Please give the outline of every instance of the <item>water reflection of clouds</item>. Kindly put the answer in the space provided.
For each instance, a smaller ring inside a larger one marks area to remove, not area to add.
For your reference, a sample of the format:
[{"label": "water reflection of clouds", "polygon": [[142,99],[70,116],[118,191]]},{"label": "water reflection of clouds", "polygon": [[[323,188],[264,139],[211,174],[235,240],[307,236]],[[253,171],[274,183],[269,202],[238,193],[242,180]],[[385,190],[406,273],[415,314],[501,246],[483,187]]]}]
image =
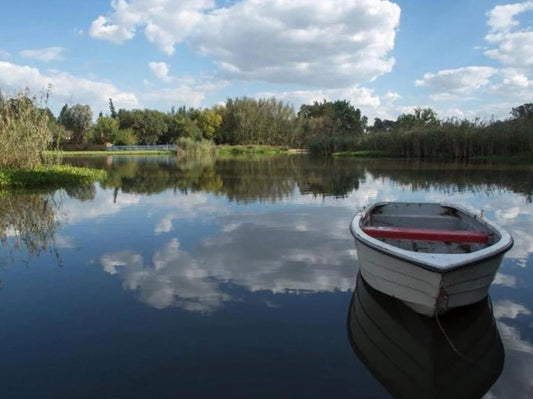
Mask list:
[{"label": "water reflection of clouds", "polygon": [[517,318],[520,315],[530,315],[531,313],[527,308],[522,305],[513,302],[508,300],[502,300],[494,303],[494,315],[496,319],[506,318],[513,319]]},{"label": "water reflection of clouds", "polygon": [[[219,278],[226,279],[251,291],[267,290],[275,293],[300,291],[305,292],[322,292],[347,291],[353,288],[355,276],[355,260],[353,256],[352,240],[347,235],[347,224],[342,212],[328,208],[309,216],[309,222],[305,230],[300,229],[299,220],[305,215],[286,212],[268,213],[235,227],[231,216],[228,223],[232,225],[232,230],[213,237],[200,243],[196,250],[197,256],[204,264],[209,265]],[[338,235],[337,223],[341,224],[343,234]],[[343,221],[336,220],[336,216]]]},{"label": "water reflection of clouds", "polygon": [[516,277],[511,275],[504,274],[500,272],[498,272],[493,283],[493,284],[511,288],[516,287]]},{"label": "water reflection of clouds", "polygon": [[[143,201],[148,207],[153,206],[170,211],[158,219],[153,229],[155,233],[172,233],[176,220],[215,217],[220,227],[218,234],[200,242],[189,256],[180,250],[181,257],[170,258],[175,260],[175,264],[165,264],[164,269],[183,269],[188,261],[196,271],[202,270],[202,278],[214,278],[224,281],[230,281],[251,291],[266,290],[273,292],[320,291],[350,290],[353,286],[355,271],[355,259],[353,245],[348,230],[349,221],[355,212],[372,200],[425,200],[453,200],[471,208],[484,208],[489,216],[514,233],[516,243],[514,251],[508,254],[519,260],[526,258],[533,250],[533,232],[528,231],[533,222],[533,207],[522,198],[507,193],[491,197],[485,193],[455,193],[452,198],[439,190],[431,189],[426,192],[417,192],[414,199],[412,192],[385,178],[376,180],[369,177],[356,189],[343,198],[321,197],[310,195],[296,196],[282,200],[280,205],[291,205],[289,212],[275,206],[262,207],[256,212],[237,212],[219,198],[199,193],[185,194],[177,193],[143,197]],[[163,299],[151,300],[160,307],[176,304],[169,299],[173,294],[176,298],[181,295],[179,290],[175,291],[167,284],[161,284],[160,289],[169,295],[160,294]],[[498,273],[494,284],[509,287],[516,287],[516,277],[507,271]],[[142,298],[159,298],[156,294],[158,280],[143,276],[151,288],[151,295],[143,293]],[[183,271],[181,279],[195,275],[197,280],[199,275]],[[134,285],[126,282],[126,287],[133,289]],[[133,262],[132,270],[140,267]],[[304,206],[293,209],[292,205]],[[125,261],[122,268],[127,269]]]},{"label": "water reflection of clouds", "polygon": [[486,398],[514,398],[521,399],[530,398],[533,391],[533,344],[527,340],[523,338],[520,331],[517,327],[510,325],[511,322],[516,323],[518,319],[522,319],[531,315],[531,311],[524,306],[513,302],[508,299],[495,301],[493,308],[494,315],[497,321],[497,326],[505,348],[506,354],[506,364],[503,374],[487,395]]},{"label": "water reflection of clouds", "polygon": [[139,204],[142,198],[142,195],[132,194],[121,194],[114,199],[112,191],[97,189],[95,197],[92,201],[82,201],[72,198],[60,198],[61,208],[56,217],[59,222],[70,224],[75,224],[86,220],[109,216],[118,214],[126,207]]},{"label": "water reflection of clouds", "polygon": [[[273,212],[255,215],[254,219],[232,214],[220,219],[222,226],[220,233],[199,243],[192,253],[181,250],[177,239],[173,239],[153,254],[151,262],[146,262],[140,254],[128,250],[103,255],[100,259],[103,268],[107,273],[119,275],[125,289],[138,290],[142,301],[157,308],[176,306],[189,310],[210,311],[217,309],[231,297],[222,291],[222,283],[229,282],[245,288],[251,292],[265,290],[275,293],[300,292],[324,292],[347,291],[352,290],[356,273],[353,244],[347,233],[346,212],[333,208],[325,208],[312,214],[287,212]],[[342,226],[343,234],[339,234],[337,226]],[[301,228],[304,220],[306,228]]]},{"label": "water reflection of clouds", "polygon": [[142,301],[158,309],[174,306],[193,311],[208,312],[213,311],[221,307],[223,302],[230,299],[229,295],[220,291],[216,283],[208,280],[209,275],[200,263],[195,260],[186,252],[182,251],[178,240],[173,239],[161,249],[155,252],[150,262],[146,262],[141,255],[128,251],[117,252],[103,255],[100,260],[104,270],[109,273],[119,275],[123,281],[123,288],[130,290],[138,290]]},{"label": "water reflection of clouds", "polygon": [[172,211],[164,215],[157,224],[154,229],[154,233],[159,234],[173,231],[173,222],[180,219],[185,219],[189,220],[210,215],[220,215],[228,212],[222,207],[218,207],[208,202],[207,195],[197,194],[193,194],[185,195],[180,193],[173,196],[173,198],[162,203],[155,203],[152,201],[147,202],[147,205],[152,206],[156,205],[164,209],[169,207]]},{"label": "water reflection of clouds", "polygon": [[505,367],[503,372],[499,379],[486,396],[488,398],[497,398],[530,399],[533,391],[533,345],[529,342],[521,338],[520,332],[515,328],[498,319],[497,326],[505,348]]}]

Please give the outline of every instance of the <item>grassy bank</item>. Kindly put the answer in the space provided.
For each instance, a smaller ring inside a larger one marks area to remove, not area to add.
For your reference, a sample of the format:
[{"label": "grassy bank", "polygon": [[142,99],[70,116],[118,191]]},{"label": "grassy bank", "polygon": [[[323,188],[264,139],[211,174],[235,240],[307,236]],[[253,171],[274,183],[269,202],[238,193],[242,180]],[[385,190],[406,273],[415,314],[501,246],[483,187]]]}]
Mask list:
[{"label": "grassy bank", "polygon": [[74,167],[70,166],[56,165],[58,166],[40,166],[30,169],[0,168],[0,189],[23,188],[27,189],[38,188],[59,188],[90,183],[102,180],[106,177],[106,172],[102,170],[91,169]]},{"label": "grassy bank", "polygon": [[335,157],[340,157],[361,158],[390,158],[394,157],[390,154],[384,151],[373,151],[367,150],[369,151],[352,151],[338,152],[331,154]]},{"label": "grassy bank", "polygon": [[474,161],[485,161],[507,163],[533,163],[533,152],[524,152],[519,154],[509,155],[494,155],[474,157],[471,159]]},{"label": "grassy bank", "polygon": [[[215,146],[212,141],[204,140],[200,141],[188,140],[183,140],[178,145],[178,152],[182,155],[210,155],[215,154],[223,157],[242,156],[256,156],[271,155],[288,154],[305,153],[306,151],[302,149],[290,149],[286,147],[282,147],[259,145],[221,145]],[[88,150],[86,151],[45,151],[43,155],[51,157],[58,156],[62,157],[89,156],[135,155],[174,155],[177,153],[171,150],[167,151],[150,150],[128,151],[100,151]]]},{"label": "grassy bank", "polygon": [[232,146],[222,145],[217,147],[217,155],[222,156],[263,156],[285,154],[289,153],[289,149],[285,147],[280,147],[257,145],[234,145]]},{"label": "grassy bank", "polygon": [[152,150],[112,151],[108,151],[102,150],[104,151],[45,151],[44,155],[59,155],[64,157],[75,156],[99,156],[122,155],[173,155],[176,153],[171,150]]}]

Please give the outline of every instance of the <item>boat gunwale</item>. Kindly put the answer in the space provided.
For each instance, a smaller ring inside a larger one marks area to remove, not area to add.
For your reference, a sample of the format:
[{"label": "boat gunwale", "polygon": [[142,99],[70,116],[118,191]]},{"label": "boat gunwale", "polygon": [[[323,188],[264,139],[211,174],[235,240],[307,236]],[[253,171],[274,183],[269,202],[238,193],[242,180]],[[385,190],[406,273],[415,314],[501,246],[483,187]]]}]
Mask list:
[{"label": "boat gunwale", "polygon": [[[442,274],[480,263],[502,255],[502,254],[511,249],[514,243],[513,238],[502,228],[489,220],[481,219],[486,226],[498,233],[501,237],[497,242],[483,249],[466,254],[454,254],[422,253],[405,250],[378,240],[365,233],[360,226],[360,221],[367,213],[372,211],[376,207],[394,203],[393,201],[373,202],[355,215],[350,225],[350,230],[355,240],[362,244],[383,254],[394,258],[423,268],[430,271]],[[404,204],[419,204],[438,205],[442,207],[449,207],[457,210],[465,214],[477,217],[474,212],[464,207],[446,202],[431,203],[419,202],[396,202]]]}]

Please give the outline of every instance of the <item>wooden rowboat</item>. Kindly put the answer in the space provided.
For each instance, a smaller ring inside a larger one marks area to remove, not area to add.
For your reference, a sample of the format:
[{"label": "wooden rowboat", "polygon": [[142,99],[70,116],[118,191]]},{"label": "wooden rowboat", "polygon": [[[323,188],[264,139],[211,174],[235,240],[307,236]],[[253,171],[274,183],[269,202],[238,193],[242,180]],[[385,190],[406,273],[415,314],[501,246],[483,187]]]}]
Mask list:
[{"label": "wooden rowboat", "polygon": [[361,274],[372,287],[388,295],[398,298],[415,311],[430,317],[458,307],[478,302],[487,296],[488,291],[502,260],[504,253],[512,247],[513,241],[510,235],[500,227],[484,218],[482,212],[478,215],[460,206],[444,203],[377,202],[368,206],[355,216],[350,227],[356,245]]}]

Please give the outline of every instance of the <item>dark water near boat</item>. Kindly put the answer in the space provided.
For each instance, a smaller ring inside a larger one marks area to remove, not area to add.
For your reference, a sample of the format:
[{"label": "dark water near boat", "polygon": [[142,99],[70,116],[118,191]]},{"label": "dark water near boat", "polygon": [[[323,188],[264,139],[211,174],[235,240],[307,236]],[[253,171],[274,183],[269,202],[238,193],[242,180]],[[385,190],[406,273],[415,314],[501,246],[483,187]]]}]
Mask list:
[{"label": "dark water near boat", "polygon": [[[65,159],[69,163],[108,169],[108,182],[55,192],[10,193],[0,197],[0,396],[7,398],[281,397],[423,397],[425,393],[447,397],[455,383],[454,397],[533,398],[533,167],[525,166],[466,165],[384,161],[316,160],[303,156],[268,159],[181,162],[165,157]],[[458,350],[469,359],[455,353],[433,324],[358,283],[356,254],[348,226],[355,212],[370,200],[430,201],[449,200],[480,210],[512,233],[516,245],[506,256],[486,301],[441,322]]]}]

